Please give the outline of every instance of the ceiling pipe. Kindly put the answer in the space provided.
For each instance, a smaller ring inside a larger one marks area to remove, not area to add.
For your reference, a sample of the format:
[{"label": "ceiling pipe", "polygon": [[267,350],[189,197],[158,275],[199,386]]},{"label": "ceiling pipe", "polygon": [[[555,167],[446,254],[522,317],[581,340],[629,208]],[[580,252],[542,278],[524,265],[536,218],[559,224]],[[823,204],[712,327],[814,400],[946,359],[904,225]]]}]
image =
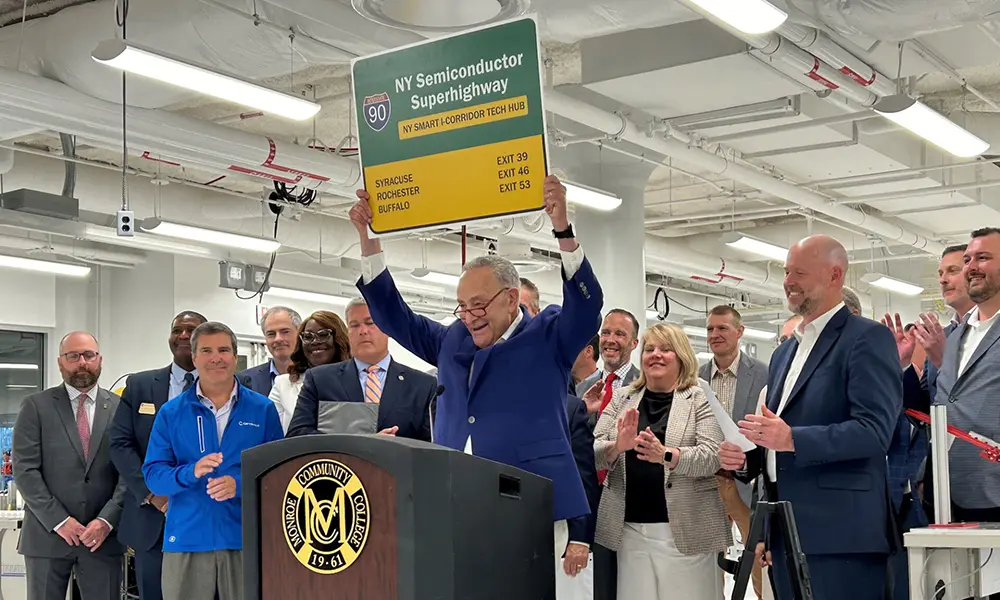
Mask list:
[{"label": "ceiling pipe", "polygon": [[897,86],[894,80],[881,73],[833,40],[823,31],[787,20],[777,29],[777,33],[789,40],[800,48],[809,52],[832,66],[855,82],[878,96],[892,95],[897,93]]},{"label": "ceiling pipe", "polygon": [[[348,193],[361,177],[357,161],[337,156],[330,153],[281,142],[262,136],[160,110],[129,107],[127,111],[129,146],[168,158],[176,163],[197,165],[222,172],[235,172],[260,178],[262,183],[277,181],[339,194]],[[56,81],[7,69],[0,69],[0,109],[12,119],[108,144],[121,145],[121,106],[91,97]]]},{"label": "ceiling pipe", "polygon": [[547,110],[597,130],[617,135],[623,140],[676,159],[698,169],[729,178],[791,202],[800,206],[845,222],[877,236],[902,243],[932,254],[940,255],[945,246],[940,243],[897,225],[848,207],[836,204],[826,197],[815,192],[760,172],[752,168],[732,162],[721,156],[682,143],[670,138],[653,138],[646,135],[645,128],[635,124],[623,116],[608,112],[554,90],[548,90],[545,98]]},{"label": "ceiling pipe", "polygon": [[[683,243],[653,235],[647,234],[644,241],[645,258],[647,270],[670,275],[704,284],[756,293],[768,298],[783,299],[784,295],[780,275],[770,273],[767,268],[763,268],[739,261],[734,261],[695,250]],[[503,229],[505,235],[530,242],[534,247],[557,251],[557,241],[548,234],[527,229],[522,219],[509,220],[505,219],[477,229],[484,236],[496,236],[496,229]]]},{"label": "ceiling pipe", "polygon": [[[860,75],[849,69],[844,70],[845,65],[832,65],[826,60],[798,46],[793,42],[775,32],[757,35],[743,33],[723,21],[691,0],[677,0],[682,4],[732,35],[744,41],[765,57],[783,62],[793,68],[801,75],[849,99],[862,107],[872,107],[880,97],[866,86],[859,83]],[[817,36],[812,45],[830,58],[841,55]],[[807,32],[796,29],[790,32],[804,42],[811,37]],[[860,63],[855,68],[861,69]],[[876,76],[873,81],[879,81]]]},{"label": "ceiling pipe", "polygon": [[94,248],[76,244],[50,241],[0,234],[0,247],[21,250],[31,253],[51,254],[76,258],[83,261],[96,261],[104,264],[111,263],[128,267],[145,262],[145,256],[139,253],[127,253],[106,249]]},{"label": "ceiling pipe", "polygon": [[[64,162],[65,171],[64,182],[61,195],[65,197],[72,198],[75,192],[76,180],[76,163],[72,160],[68,160]],[[75,158],[76,143],[74,136],[60,132],[60,138],[63,155],[69,159]]]}]

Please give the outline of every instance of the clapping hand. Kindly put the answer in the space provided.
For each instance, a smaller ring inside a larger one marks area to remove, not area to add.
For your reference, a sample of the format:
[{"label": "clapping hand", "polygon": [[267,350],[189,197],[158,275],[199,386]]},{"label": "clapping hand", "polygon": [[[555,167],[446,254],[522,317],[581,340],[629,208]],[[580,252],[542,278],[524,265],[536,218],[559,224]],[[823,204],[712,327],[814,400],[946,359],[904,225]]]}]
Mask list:
[{"label": "clapping hand", "polygon": [[638,434],[637,433],[639,414],[635,408],[630,408],[618,419],[617,428],[616,451],[620,454],[636,448]]}]

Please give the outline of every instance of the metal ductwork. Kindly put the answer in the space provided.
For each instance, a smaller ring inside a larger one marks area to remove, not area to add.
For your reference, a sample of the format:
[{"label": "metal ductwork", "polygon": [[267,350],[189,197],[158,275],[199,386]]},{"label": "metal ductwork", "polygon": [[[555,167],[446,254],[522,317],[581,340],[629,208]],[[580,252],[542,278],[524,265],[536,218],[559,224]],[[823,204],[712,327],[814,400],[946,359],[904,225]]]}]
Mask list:
[{"label": "metal ductwork", "polygon": [[[127,113],[129,146],[139,153],[149,153],[184,164],[195,165],[225,173],[232,172],[342,194],[353,187],[361,176],[357,161],[340,157],[330,153],[276,141],[266,137],[160,110],[129,107]],[[8,118],[87,139],[121,147],[121,106],[91,97],[58,82],[8,69],[0,69],[0,108]]]}]

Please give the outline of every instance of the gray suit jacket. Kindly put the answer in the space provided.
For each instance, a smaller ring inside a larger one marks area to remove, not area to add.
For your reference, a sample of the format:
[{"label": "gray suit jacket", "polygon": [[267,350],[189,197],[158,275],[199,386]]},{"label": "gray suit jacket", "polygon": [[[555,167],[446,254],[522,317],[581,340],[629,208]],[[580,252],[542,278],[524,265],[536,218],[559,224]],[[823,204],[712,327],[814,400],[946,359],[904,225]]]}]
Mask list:
[{"label": "gray suit jacket", "polygon": [[[739,355],[739,363],[737,369],[737,382],[732,409],[730,415],[736,422],[749,414],[756,414],[761,390],[767,385],[768,369],[767,365],[741,351]],[[737,488],[744,503],[749,507],[751,502],[752,485],[737,480]],[[713,359],[699,368],[699,378],[711,384]]]},{"label": "gray suit jacket", "polygon": [[90,457],[85,461],[73,410],[66,388],[60,385],[25,397],[16,420],[13,435],[12,459],[15,482],[26,503],[26,510],[18,550],[24,556],[52,558],[68,557],[76,550],[85,552],[87,548],[69,546],[53,529],[70,515],[85,526],[96,518],[102,518],[112,526],[112,531],[99,549],[99,553],[111,556],[120,555],[125,551],[116,534],[126,489],[110,459],[109,443],[109,424],[119,404],[119,396],[98,387],[91,434]]},{"label": "gray suit jacket", "polygon": [[[1000,439],[1000,404],[996,401],[1000,386],[1000,326],[994,323],[971,357],[964,372],[958,376],[960,352],[963,337],[968,329],[969,314],[948,336],[941,367],[937,377],[937,390],[933,403],[947,405],[947,423],[966,431],[970,430],[995,440]],[[965,509],[994,508],[1000,505],[1000,464],[989,462],[980,457],[978,448],[958,439],[949,450],[949,464],[952,502]]]},{"label": "gray suit jacket", "polygon": [[[602,379],[603,369],[598,371],[578,384],[576,389],[577,393],[577,397],[583,399],[586,392],[596,383]],[[640,370],[633,364],[623,379],[620,387],[626,387],[635,381],[640,376]],[[595,413],[591,413],[589,417],[591,429],[595,429],[597,422],[599,416]]]}]

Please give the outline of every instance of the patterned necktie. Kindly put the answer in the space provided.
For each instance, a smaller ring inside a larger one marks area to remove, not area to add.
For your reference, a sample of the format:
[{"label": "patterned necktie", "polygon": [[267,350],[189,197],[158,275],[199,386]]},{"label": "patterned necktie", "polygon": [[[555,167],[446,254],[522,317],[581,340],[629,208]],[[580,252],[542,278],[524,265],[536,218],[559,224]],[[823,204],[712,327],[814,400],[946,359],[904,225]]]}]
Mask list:
[{"label": "patterned necktie", "polygon": [[[607,377],[605,381],[601,405],[598,414],[599,417],[609,404],[613,395],[613,389],[612,385],[617,377],[616,373],[612,372]],[[599,485],[603,485],[605,479],[607,475],[607,470],[599,470],[597,474],[598,477]]]},{"label": "patterned necktie", "polygon": [[185,385],[184,386],[183,391],[187,391],[192,385],[194,381],[194,377],[192,373],[188,372],[189,373],[185,373],[184,378]]},{"label": "patterned necktie", "polygon": [[366,403],[379,403],[382,391],[382,385],[379,378],[381,368],[375,364],[367,368],[367,376],[364,395]]},{"label": "patterned necktie", "polygon": [[81,441],[84,459],[87,460],[89,456],[90,439],[91,435],[90,426],[86,405],[88,398],[87,394],[81,394],[78,398],[78,404],[76,414],[77,431]]}]

